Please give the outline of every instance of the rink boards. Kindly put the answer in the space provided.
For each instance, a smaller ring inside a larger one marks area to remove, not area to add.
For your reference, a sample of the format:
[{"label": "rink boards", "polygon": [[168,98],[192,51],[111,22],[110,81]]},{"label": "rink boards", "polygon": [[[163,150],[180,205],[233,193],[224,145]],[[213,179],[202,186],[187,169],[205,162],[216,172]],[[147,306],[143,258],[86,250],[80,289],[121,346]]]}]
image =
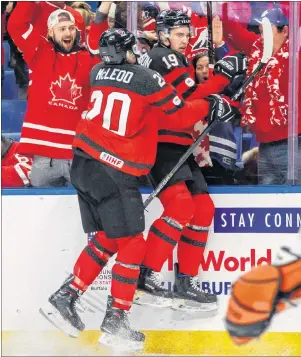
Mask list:
[{"label": "rink boards", "polygon": [[[261,262],[270,262],[282,244],[296,238],[296,233],[301,225],[301,188],[278,187],[262,188],[239,187],[234,189],[228,188],[216,188],[211,191],[216,208],[215,220],[211,227],[207,252],[202,263],[203,289],[209,289],[218,295],[219,303],[219,313],[212,317],[181,313],[163,309],[144,308],[137,306],[133,308],[131,317],[136,327],[146,332],[147,340],[144,353],[166,355],[199,355],[294,356],[301,355],[301,309],[294,308],[276,317],[268,333],[260,340],[240,348],[234,346],[225,331],[223,321],[232,282],[242,273]],[[100,311],[94,313],[86,312],[82,317],[86,325],[86,331],[76,340],[70,339],[57,331],[39,315],[38,310],[72,269],[75,260],[92,235],[86,235],[82,231],[76,196],[71,189],[54,190],[41,189],[37,190],[3,190],[2,205],[2,289],[2,304],[3,355],[26,355],[43,354],[56,356],[61,354],[84,355],[105,355],[111,353],[98,349],[99,326],[102,319],[111,280],[110,265],[106,268],[93,284],[88,295],[96,299]],[[146,213],[146,229],[163,211],[159,201],[155,200]],[[171,289],[173,281],[173,267],[175,256],[170,258],[164,267],[165,285]]]}]

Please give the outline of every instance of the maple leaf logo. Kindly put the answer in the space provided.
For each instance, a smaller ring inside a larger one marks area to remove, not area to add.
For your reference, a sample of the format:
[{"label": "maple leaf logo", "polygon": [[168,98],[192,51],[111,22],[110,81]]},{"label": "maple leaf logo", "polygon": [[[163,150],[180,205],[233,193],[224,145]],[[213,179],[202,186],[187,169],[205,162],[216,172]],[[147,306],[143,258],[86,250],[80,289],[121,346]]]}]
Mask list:
[{"label": "maple leaf logo", "polygon": [[52,82],[51,85],[50,90],[53,96],[52,100],[55,101],[64,101],[70,104],[76,105],[75,100],[82,96],[82,87],[78,87],[75,82],[75,79],[70,78],[70,74],[69,73],[64,77],[59,76],[59,80],[55,82]]}]

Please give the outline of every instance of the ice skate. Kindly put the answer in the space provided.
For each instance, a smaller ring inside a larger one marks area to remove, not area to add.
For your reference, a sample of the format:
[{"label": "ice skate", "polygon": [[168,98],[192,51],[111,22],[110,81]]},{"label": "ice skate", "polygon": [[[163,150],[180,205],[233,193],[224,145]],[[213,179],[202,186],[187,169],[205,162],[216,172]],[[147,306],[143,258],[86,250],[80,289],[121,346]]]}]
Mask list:
[{"label": "ice skate", "polygon": [[100,329],[104,332],[99,339],[99,345],[104,345],[111,348],[116,352],[135,352],[143,350],[145,338],[144,334],[131,328],[128,319],[128,313],[124,310],[112,308],[113,298],[110,296],[108,296],[108,302],[106,314],[103,321]]},{"label": "ice skate", "polygon": [[72,283],[73,276],[70,276],[59,289],[53,294],[49,297],[48,304],[44,308],[40,308],[39,312],[50,322],[56,327],[64,332],[70,336],[75,338],[78,337],[79,332],[84,330],[85,326],[81,320],[76,310],[76,303],[79,298],[80,293],[77,289],[70,286],[71,281]]},{"label": "ice skate", "polygon": [[217,299],[216,295],[201,291],[200,284],[197,277],[183,276],[178,275],[179,267],[177,262],[175,265],[175,280],[174,284],[173,289],[174,298],[172,308],[175,310],[189,311],[198,312],[205,312],[212,313],[217,311]]},{"label": "ice skate", "polygon": [[171,291],[163,287],[163,276],[149,268],[142,267],[140,273],[137,290],[135,295],[134,302],[135,304],[162,308],[171,307],[173,295]]}]

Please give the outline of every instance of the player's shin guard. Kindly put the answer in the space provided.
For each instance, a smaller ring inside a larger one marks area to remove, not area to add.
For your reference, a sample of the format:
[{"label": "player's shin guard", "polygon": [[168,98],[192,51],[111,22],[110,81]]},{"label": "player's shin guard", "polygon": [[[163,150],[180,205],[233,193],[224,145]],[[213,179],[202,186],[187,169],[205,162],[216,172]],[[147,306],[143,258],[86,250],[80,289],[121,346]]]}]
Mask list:
[{"label": "player's shin guard", "polygon": [[170,307],[172,304],[173,293],[163,286],[163,276],[159,273],[164,263],[172,253],[173,250],[180,238],[184,225],[188,223],[192,216],[193,210],[193,205],[192,198],[184,182],[179,184],[169,187],[160,194],[160,199],[164,209],[163,215],[153,223],[149,231],[146,244],[146,254],[139,278],[138,291],[135,298],[135,303],[142,305],[147,305],[157,307]]},{"label": "player's shin guard", "polygon": [[193,201],[190,193],[187,188],[185,183],[180,183],[169,187],[161,193],[159,197],[164,208],[164,211],[160,219],[157,219],[150,228],[147,240],[147,245],[146,254],[143,265],[157,272],[160,272],[164,263],[171,254],[179,240],[184,226],[189,222],[193,214],[194,208]]},{"label": "player's shin guard", "polygon": [[132,304],[133,299],[137,286],[140,269],[140,265],[145,255],[146,244],[142,233],[134,237],[121,238],[117,240],[118,248],[118,252],[115,264],[112,269],[112,280],[111,293],[114,300],[113,307],[124,310],[129,310]]},{"label": "player's shin guard", "polygon": [[208,237],[209,228],[214,214],[214,206],[209,194],[201,194],[193,197],[195,205],[195,213],[189,225],[184,228],[178,247],[178,264],[175,265],[175,270],[174,297],[173,308],[176,309],[199,311],[208,313],[217,310],[217,299],[215,295],[202,291],[198,278],[199,267],[202,260]]},{"label": "player's shin guard", "polygon": [[117,245],[115,239],[108,239],[103,231],[96,233],[89,243],[84,249],[80,255],[74,267],[74,280],[71,284],[76,288],[82,291],[86,291],[87,289],[93,282],[100,273],[107,263],[110,258],[117,252]]},{"label": "player's shin guard", "polygon": [[189,225],[183,230],[178,247],[178,260],[180,273],[193,277],[198,275],[199,267],[201,263],[208,238],[209,230],[214,214],[214,210],[215,210],[213,202],[208,193],[195,195],[193,199],[195,206],[195,210],[194,215]]}]

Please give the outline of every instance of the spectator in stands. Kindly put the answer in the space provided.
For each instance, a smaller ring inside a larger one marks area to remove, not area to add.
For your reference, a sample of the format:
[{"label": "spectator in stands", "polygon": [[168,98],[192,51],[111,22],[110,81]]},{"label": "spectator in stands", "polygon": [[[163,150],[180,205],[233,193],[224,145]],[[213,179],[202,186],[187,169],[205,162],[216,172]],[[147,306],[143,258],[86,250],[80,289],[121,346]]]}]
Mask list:
[{"label": "spectator in stands", "polygon": [[78,31],[79,37],[79,41],[80,45],[86,45],[86,33],[84,20],[80,13],[71,7],[66,5],[64,1],[39,1],[39,7],[36,7],[33,14],[31,19],[32,23],[35,27],[39,31],[41,35],[47,38],[48,34],[48,30],[47,23],[49,17],[52,12],[59,9],[65,10],[71,13],[75,20],[75,23]]},{"label": "spectator in stands", "polygon": [[260,19],[262,13],[266,10],[269,5],[269,2],[267,1],[250,1],[251,15],[251,17],[247,27],[247,30],[253,32],[258,35],[260,34],[259,24],[258,19]]},{"label": "spectator in stands", "polygon": [[77,1],[78,2],[73,2],[71,5],[71,7],[79,13],[80,13],[84,21],[86,33],[86,37],[88,35],[91,25],[92,22],[94,18],[94,14],[91,10],[91,6],[85,2]]},{"label": "spectator in stands", "polygon": [[208,51],[202,51],[194,57],[192,62],[195,70],[195,78],[197,83],[203,83],[208,80],[209,76],[209,62]]},{"label": "spectator in stands", "polygon": [[156,30],[156,18],[159,12],[159,8],[156,6],[150,3],[146,3],[143,5],[138,7],[139,11],[138,12],[138,22],[139,28],[143,33],[144,37],[148,40],[151,47],[152,49],[153,45],[158,41]]},{"label": "spectator in stands", "polygon": [[[288,94],[289,72],[289,37],[288,19],[279,7],[266,10],[262,15],[271,21],[273,33],[273,56],[265,67],[253,81],[246,90],[244,103],[242,125],[248,125],[252,132],[256,134],[256,140],[260,143],[259,148],[258,171],[260,184],[283,184],[288,183],[287,179],[288,157]],[[258,64],[262,56],[263,46],[263,42],[262,38],[253,33],[246,30],[238,23],[225,18],[223,22],[225,36],[231,36],[236,43],[236,47],[243,49],[249,58],[249,63],[248,76],[252,71]],[[297,163],[298,177],[301,177],[301,159]],[[299,152],[299,157],[301,157],[301,135],[300,134],[298,140]],[[301,116],[299,112],[298,133],[301,134]],[[301,107],[301,96],[299,96],[299,107]],[[299,75],[299,82],[301,78]]]},{"label": "spectator in stands", "polygon": [[[89,73],[92,67],[99,61],[98,57],[93,57],[79,45],[79,36],[73,15],[66,10],[58,9],[52,12],[47,20],[48,32],[48,40],[46,40],[32,24],[32,18],[36,12],[41,12],[40,6],[44,4],[26,1],[18,3],[8,22],[8,30],[17,46],[22,50],[25,59],[32,72],[32,83],[28,100],[28,104],[20,140],[19,152],[34,155],[31,180],[32,185],[37,187],[44,186],[63,186],[70,183],[70,166],[73,155],[72,150],[72,144],[77,124],[83,111],[87,108],[90,88],[89,79]],[[101,31],[103,27],[95,25],[94,31],[90,30],[90,36],[99,39],[100,34],[97,30]]]},{"label": "spectator in stands", "polygon": [[[201,168],[208,185],[227,185],[235,183],[233,175],[235,168],[237,150],[233,124],[229,122],[230,123],[219,123],[214,127],[210,133],[200,144],[196,149],[194,153],[196,161]],[[192,63],[195,70],[195,83],[205,83],[212,74],[212,70],[209,69],[209,62],[208,51],[202,51],[194,57]],[[195,125],[195,138],[207,127],[200,122]],[[210,148],[208,152],[206,146]]]},{"label": "spectator in stands", "polygon": [[1,159],[2,157],[1,166],[1,182],[2,188],[13,187],[26,187],[30,185],[30,177],[33,159],[28,156],[21,155],[17,153],[18,149],[19,143],[12,139],[1,136]]}]

